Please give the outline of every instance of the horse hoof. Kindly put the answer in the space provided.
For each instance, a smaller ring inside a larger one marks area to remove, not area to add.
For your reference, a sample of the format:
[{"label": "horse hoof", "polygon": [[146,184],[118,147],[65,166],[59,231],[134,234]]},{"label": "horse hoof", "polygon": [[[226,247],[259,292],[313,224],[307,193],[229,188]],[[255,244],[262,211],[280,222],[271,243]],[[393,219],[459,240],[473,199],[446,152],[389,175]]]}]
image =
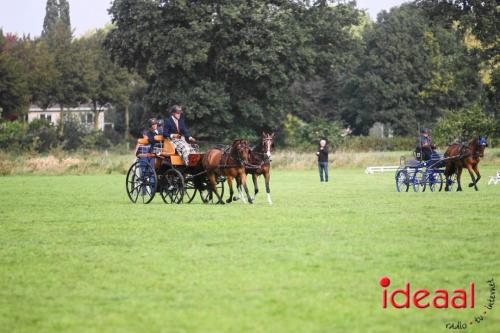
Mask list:
[{"label": "horse hoof", "polygon": [[240,199],[237,197],[233,197],[233,201],[236,201]]},{"label": "horse hoof", "polygon": [[476,184],[472,183],[468,183],[470,184],[467,186],[472,187]]},{"label": "horse hoof", "polygon": [[231,199],[227,199],[226,202],[227,204],[228,202],[228,204],[232,202],[232,200]]}]

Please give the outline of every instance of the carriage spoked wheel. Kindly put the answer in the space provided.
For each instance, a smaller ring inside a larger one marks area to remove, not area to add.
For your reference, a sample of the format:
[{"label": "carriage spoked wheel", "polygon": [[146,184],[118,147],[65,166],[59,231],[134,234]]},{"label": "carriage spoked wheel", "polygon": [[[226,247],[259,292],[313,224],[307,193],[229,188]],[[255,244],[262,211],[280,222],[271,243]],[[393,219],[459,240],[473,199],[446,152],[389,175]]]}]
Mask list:
[{"label": "carriage spoked wheel", "polygon": [[193,179],[187,179],[186,182],[184,192],[184,199],[183,201],[187,203],[191,203],[194,199],[198,190],[194,183]]},{"label": "carriage spoked wheel", "polygon": [[426,184],[427,182],[425,173],[420,170],[416,170],[413,175],[412,183],[414,192],[424,192],[426,188]]},{"label": "carriage spoked wheel", "polygon": [[144,204],[150,203],[153,199],[156,193],[158,183],[158,179],[152,163],[145,159],[140,159],[131,165],[128,171],[126,179],[126,189],[129,199],[134,203],[141,202]]},{"label": "carriage spoked wheel", "polygon": [[185,184],[183,175],[176,169],[169,169],[164,175],[162,180],[162,184],[160,193],[163,200],[166,204],[178,204],[183,201],[184,191]]},{"label": "carriage spoked wheel", "polygon": [[429,188],[432,192],[441,191],[443,186],[443,176],[441,173],[437,172],[428,172],[427,175],[426,180]]},{"label": "carriage spoked wheel", "polygon": [[[200,196],[202,200],[202,202],[206,204],[209,203],[217,203],[217,196],[209,189],[210,185],[209,186],[208,180],[207,182],[203,182],[202,186],[199,189]],[[217,180],[216,188],[220,196],[222,201],[223,201],[224,193],[224,188],[225,178],[220,176]]]},{"label": "carriage spoked wheel", "polygon": [[407,170],[403,168],[403,169],[398,170],[395,177],[396,181],[396,188],[397,192],[407,192],[409,188],[409,176]]},{"label": "carriage spoked wheel", "polygon": [[456,174],[454,174],[449,178],[451,179],[445,179],[447,178],[443,177],[444,179],[443,183],[447,184],[450,192],[456,191],[457,181]]}]

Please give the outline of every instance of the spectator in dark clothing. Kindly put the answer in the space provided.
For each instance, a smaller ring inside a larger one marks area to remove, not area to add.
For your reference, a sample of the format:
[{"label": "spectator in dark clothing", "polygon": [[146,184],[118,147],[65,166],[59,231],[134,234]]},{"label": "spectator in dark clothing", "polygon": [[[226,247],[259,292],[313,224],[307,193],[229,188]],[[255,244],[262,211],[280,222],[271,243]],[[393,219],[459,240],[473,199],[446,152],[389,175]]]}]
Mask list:
[{"label": "spectator in dark clothing", "polygon": [[316,154],[318,157],[318,165],[320,177],[321,182],[325,181],[328,182],[328,148],[325,139],[321,139]]}]

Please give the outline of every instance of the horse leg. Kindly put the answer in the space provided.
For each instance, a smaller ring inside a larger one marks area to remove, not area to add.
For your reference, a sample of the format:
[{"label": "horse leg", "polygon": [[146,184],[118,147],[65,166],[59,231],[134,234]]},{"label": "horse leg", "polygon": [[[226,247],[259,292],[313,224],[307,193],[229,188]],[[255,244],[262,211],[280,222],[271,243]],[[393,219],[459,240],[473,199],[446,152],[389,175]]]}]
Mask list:
[{"label": "horse leg", "polygon": [[228,176],[227,179],[228,185],[230,192],[229,197],[226,201],[226,203],[231,203],[233,200],[233,192],[234,194],[233,187],[233,180],[231,176]]},{"label": "horse leg", "polygon": [[208,176],[211,189],[211,191],[210,198],[212,194],[215,193],[217,197],[217,204],[224,204],[224,203],[217,190],[216,183],[216,177],[215,173],[210,173]]},{"label": "horse leg", "polygon": [[453,173],[452,167],[452,163],[450,162],[449,161],[446,165],[445,171],[444,173],[446,181],[445,190],[447,192],[451,191],[450,190],[449,186],[451,181],[451,177]]},{"label": "horse leg", "polygon": [[236,201],[240,199],[240,195],[239,195],[241,191],[241,182],[239,178],[240,177],[235,177],[236,183],[236,191],[238,192],[238,196],[234,196],[233,199],[233,201]]},{"label": "horse leg", "polygon": [[467,164],[466,167],[470,175],[472,182],[467,186],[472,187],[476,187],[476,191],[477,189],[476,185],[476,181],[475,177],[474,172],[471,165],[469,164]]},{"label": "horse leg", "polygon": [[478,181],[482,178],[481,177],[477,164],[473,166],[473,169],[476,175],[475,185],[474,186],[476,191],[478,190],[477,185]]},{"label": "horse leg", "polygon": [[269,186],[270,180],[270,172],[268,169],[264,174],[266,189],[267,197],[269,205],[272,205],[272,202],[270,192],[270,184]]},{"label": "horse leg", "polygon": [[[246,174],[244,170],[242,171],[244,172],[240,173],[241,181],[247,197],[248,199],[248,201],[251,205],[253,202],[253,201],[249,193],[248,187],[247,184]],[[242,197],[243,199],[243,196]]]},{"label": "horse leg", "polygon": [[457,188],[457,192],[460,191],[462,191],[461,182],[461,176],[463,168],[464,167],[460,166],[457,169],[457,184],[458,184]]},{"label": "horse leg", "polygon": [[253,198],[254,200],[256,196],[259,191],[258,186],[258,176],[255,172],[254,174],[253,172],[252,177],[254,188],[254,196]]}]

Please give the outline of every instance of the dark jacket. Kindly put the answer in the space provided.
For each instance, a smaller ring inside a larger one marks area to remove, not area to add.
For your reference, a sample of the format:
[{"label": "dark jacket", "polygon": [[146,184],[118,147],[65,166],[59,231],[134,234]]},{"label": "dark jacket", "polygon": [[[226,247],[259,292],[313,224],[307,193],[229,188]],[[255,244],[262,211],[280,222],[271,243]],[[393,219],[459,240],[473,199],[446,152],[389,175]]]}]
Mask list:
[{"label": "dark jacket", "polygon": [[318,162],[328,162],[328,148],[329,147],[325,146],[321,150],[319,146],[317,152],[319,153],[318,158]]},{"label": "dark jacket", "polygon": [[158,142],[154,140],[154,136],[157,135],[161,134],[157,131],[157,133],[154,131],[150,129],[144,132],[143,131],[143,135],[147,136],[149,143],[149,144],[153,144],[158,143]]},{"label": "dark jacket", "polygon": [[179,127],[178,129],[174,121],[171,116],[165,121],[163,135],[167,138],[171,138],[170,135],[173,134],[179,134],[183,136],[187,139],[191,136],[191,135],[187,129],[184,120],[182,116],[178,121]]}]

